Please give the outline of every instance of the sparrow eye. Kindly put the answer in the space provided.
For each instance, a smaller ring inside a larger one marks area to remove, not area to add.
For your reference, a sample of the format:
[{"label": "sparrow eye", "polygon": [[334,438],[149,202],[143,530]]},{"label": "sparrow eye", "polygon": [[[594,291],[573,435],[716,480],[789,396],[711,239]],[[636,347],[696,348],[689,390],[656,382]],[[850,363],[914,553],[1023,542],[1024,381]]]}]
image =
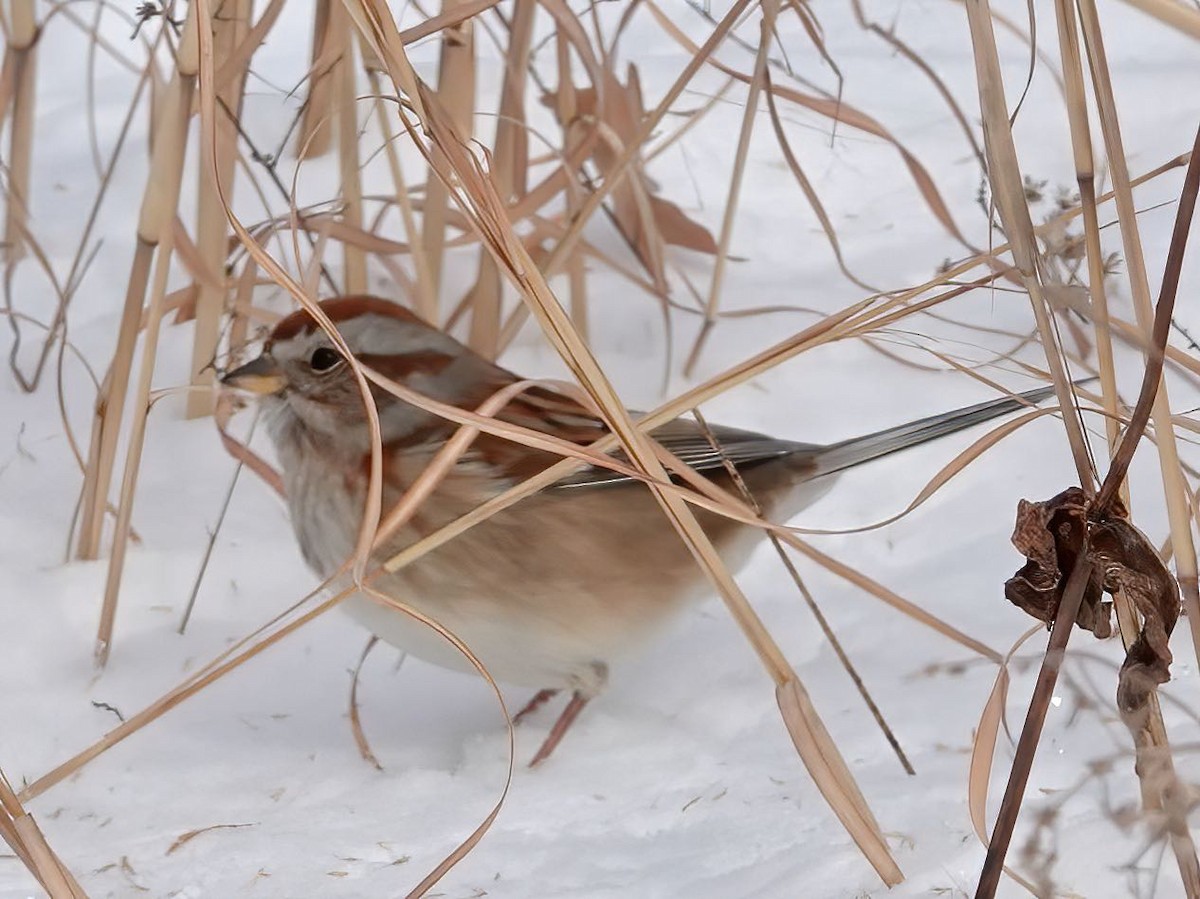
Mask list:
[{"label": "sparrow eye", "polygon": [[343,358],[339,353],[332,349],[327,347],[319,347],[313,351],[309,364],[312,370],[318,372],[322,372],[330,370],[343,362]]}]

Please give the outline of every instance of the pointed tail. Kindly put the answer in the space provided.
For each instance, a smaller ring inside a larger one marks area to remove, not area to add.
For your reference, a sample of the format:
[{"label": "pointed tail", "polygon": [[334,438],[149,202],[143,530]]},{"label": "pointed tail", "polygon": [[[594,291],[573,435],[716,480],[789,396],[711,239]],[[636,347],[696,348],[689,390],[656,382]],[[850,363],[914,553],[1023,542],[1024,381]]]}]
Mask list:
[{"label": "pointed tail", "polygon": [[1053,384],[1012,396],[985,402],[953,411],[932,416],[867,435],[832,444],[822,449],[817,456],[817,476],[835,473],[902,450],[925,443],[970,427],[1034,405],[1055,394]]}]

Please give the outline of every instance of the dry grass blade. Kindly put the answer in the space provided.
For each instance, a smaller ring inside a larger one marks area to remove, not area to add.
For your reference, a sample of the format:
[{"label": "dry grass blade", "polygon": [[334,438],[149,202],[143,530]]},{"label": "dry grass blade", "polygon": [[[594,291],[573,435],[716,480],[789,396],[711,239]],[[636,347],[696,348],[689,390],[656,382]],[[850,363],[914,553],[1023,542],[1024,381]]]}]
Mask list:
[{"label": "dry grass blade", "polygon": [[[1148,357],[1155,352],[1152,336],[1153,318],[1148,279],[1119,123],[1098,15],[1092,0],[1079,0],[1078,7],[1105,146],[1110,168],[1131,293],[1133,297],[1138,327],[1146,341],[1145,348]],[[1159,441],[1157,449],[1178,580],[1182,592],[1195,650],[1200,660],[1200,590],[1195,543],[1192,535],[1188,488],[1183,476],[1171,416],[1166,383],[1160,383],[1154,396],[1151,416]]]},{"label": "dry grass blade", "polygon": [[780,539],[831,572],[857,586],[916,621],[985,658],[999,662],[1002,656],[995,650],[976,639],[969,636],[853,568],[820,551],[792,534],[781,534]]},{"label": "dry grass blade", "polygon": [[1000,214],[1022,282],[1028,293],[1058,399],[1081,486],[1088,492],[1094,491],[1094,477],[1088,447],[1078,415],[1074,411],[1074,395],[1060,352],[1043,286],[1046,280],[1025,194],[1012,134],[988,0],[968,0],[966,7],[971,33],[984,130],[989,179],[993,197]]},{"label": "dry grass blade", "polygon": [[[363,222],[363,193],[361,172],[355,60],[353,34],[349,17],[341,3],[335,3],[331,12],[331,28],[339,53],[339,59],[331,74],[334,81],[334,114],[336,127],[342,206],[341,217],[349,226],[361,229]],[[354,242],[344,242],[343,247],[344,270],[343,289],[346,294],[362,294],[368,287],[367,261],[365,253]]]},{"label": "dry grass blade", "polygon": [[352,673],[351,687],[349,699],[349,717],[354,740],[362,758],[378,770],[382,771],[383,767],[372,750],[363,730],[359,710],[357,691],[362,668],[370,652],[378,642],[378,636],[372,635],[368,640]]},{"label": "dry grass blade", "polygon": [[767,61],[774,26],[779,10],[779,0],[763,0],[761,6],[760,40],[748,92],[734,160],[705,312],[705,328],[701,331],[694,349],[685,368],[685,374],[689,374],[697,360],[703,342],[716,318],[734,224],[736,218],[744,172],[760,98],[764,84],[770,85],[767,73]]},{"label": "dry grass blade", "polygon": [[774,91],[770,89],[770,74],[768,69],[765,73],[768,89],[766,93],[767,107],[777,142],[792,173],[820,224],[828,240],[840,270],[853,283],[870,292],[876,292],[876,289],[865,283],[850,271],[846,264],[838,236],[826,210],[810,180],[801,167],[787,138],[777,106]]},{"label": "dry grass blade", "polygon": [[[780,98],[788,100],[830,119],[839,124],[844,124],[885,140],[897,150],[928,208],[948,232],[966,246],[970,246],[956,224],[931,175],[915,156],[902,145],[885,127],[872,117],[839,100],[808,95],[787,86],[774,84],[768,88]],[[734,70],[712,57],[710,48],[697,48],[653,0],[645,0],[644,4],[667,33],[698,60],[702,59],[721,72],[747,84],[752,82],[752,76]]]},{"label": "dry grass blade", "polygon": [[[465,19],[458,24],[442,31],[438,78],[439,96],[459,133],[468,139],[473,132],[473,119],[475,99],[475,59],[473,25],[470,19]],[[451,194],[431,168],[427,173],[421,237],[424,253],[428,261],[432,291],[437,294],[441,283],[446,239],[446,213]],[[409,97],[419,97],[415,75],[401,71],[398,89],[402,86]],[[380,55],[386,71],[394,72],[396,55],[405,56],[401,46],[391,57]],[[442,0],[442,15],[450,14],[462,0]],[[385,8],[374,10],[378,16],[385,16],[394,30],[389,11]],[[410,76],[413,82],[406,84],[402,80]],[[347,0],[348,8],[355,5]]]},{"label": "dry grass blade", "polygon": [[181,38],[175,73],[159,115],[148,175],[137,226],[137,240],[113,360],[98,399],[92,446],[84,485],[78,554],[81,559],[98,558],[109,489],[116,459],[117,447],[145,295],[157,247],[165,234],[170,233],[180,192],[187,133],[196,76],[196,24],[194,11],[189,7]]},{"label": "dry grass blade", "polygon": [[[373,57],[365,60],[375,110],[380,129],[383,135],[385,152],[394,187],[396,201],[400,211],[405,233],[407,237],[415,275],[413,291],[415,310],[424,320],[433,324],[439,324],[437,295],[433,288],[429,262],[421,242],[416,239],[417,229],[413,208],[396,143],[391,120],[382,94],[381,81],[377,68],[380,64]],[[371,51],[369,44],[361,42],[365,58]]]},{"label": "dry grass blade", "polygon": [[165,855],[171,855],[200,835],[217,830],[230,829],[238,829],[257,826],[251,823],[240,823],[236,824],[216,824],[188,831],[182,834],[173,841],[166,851]]},{"label": "dry grass blade", "polygon": [[[169,115],[164,116],[151,164],[151,172],[139,220],[138,243],[135,266],[139,265],[146,247],[156,247],[154,277],[141,363],[115,527],[95,648],[96,665],[105,665],[111,648],[117,603],[132,519],[132,512],[150,402],[149,398],[174,240],[175,207],[178,203],[197,59],[197,26],[190,8],[178,56]],[[137,271],[127,295],[121,333],[108,384],[110,391],[101,426],[99,467],[92,498],[90,539],[98,541],[107,491],[107,479],[103,473],[115,463],[117,434],[127,386],[124,382],[132,368],[133,343],[136,332],[130,319],[135,310],[139,314],[151,257],[146,256],[146,272]],[[164,168],[163,182],[155,181],[155,173]]]},{"label": "dry grass blade", "polygon": [[10,119],[8,155],[5,161],[7,166],[6,209],[3,241],[6,262],[11,266],[23,256],[25,250],[34,130],[37,46],[39,31],[33,0],[13,0],[10,6],[3,76],[6,85],[5,102],[0,107],[0,115],[8,113]]},{"label": "dry grass blade", "polygon": [[776,687],[776,698],[790,736],[818,788],[843,825],[888,887],[903,882],[903,875],[892,857],[884,837],[835,744],[815,710],[807,692],[796,677]]},{"label": "dry grass blade", "polygon": [[[780,560],[802,596],[842,666],[852,681],[907,774],[914,775],[915,771],[891,728],[886,721],[858,672],[819,606],[803,581],[796,567],[776,534],[769,532],[768,537]],[[723,467],[737,488],[742,498],[755,514],[761,516],[762,511],[737,468],[727,456],[699,409],[694,409],[692,413],[710,445],[721,457]]]},{"label": "dry grass blade", "polygon": [[[222,208],[208,172],[201,166],[198,176],[196,247],[200,263],[216,276],[199,281],[195,309],[191,382],[197,389],[189,392],[187,398],[187,416],[192,418],[210,415],[214,411],[213,370],[211,364],[216,354],[226,302],[227,284],[220,274],[224,271],[227,237],[227,226]],[[236,47],[245,41],[251,5],[249,0],[222,0],[214,24],[214,45],[223,77],[223,86],[218,92],[218,102],[226,113],[217,123],[216,166],[223,184],[232,184],[237,151],[237,129],[234,122],[240,117],[246,68],[239,69],[232,56]]]},{"label": "dry grass blade", "polygon": [[1189,36],[1200,41],[1200,10],[1175,0],[1125,0],[1130,5]]},{"label": "dry grass blade", "polygon": [[33,818],[26,812],[4,774],[0,771],[0,835],[52,899],[86,899],[86,895],[71,873],[52,850]]},{"label": "dry grass blade", "polygon": [[332,10],[341,0],[315,0],[311,60],[308,74],[309,90],[302,113],[299,141],[299,154],[302,159],[323,155],[328,149],[332,140],[331,128],[328,123],[332,121],[333,87],[332,67],[336,62],[336,48],[333,34]]},{"label": "dry grass blade", "polygon": [[932,83],[954,118],[980,164],[985,169],[986,164],[983,151],[976,140],[974,128],[968,121],[961,107],[944,81],[930,65],[915,51],[897,36],[894,28],[885,28],[876,22],[868,20],[862,6],[861,0],[852,0],[851,7],[860,26],[880,38],[920,70],[923,75]]},{"label": "dry grass blade", "polygon": [[[791,701],[799,687],[794,673],[683,500],[654,482],[666,480],[665,472],[645,434],[636,428],[610,383],[546,284],[544,278],[515,234],[494,185],[465,147],[434,95],[423,91],[422,103],[427,113],[421,122],[446,160],[449,172],[438,167],[439,157],[431,153],[428,161],[448,187],[455,182],[460,189],[454,194],[497,263],[519,287],[536,320],[601,413],[632,462],[654,480],[649,483],[654,496],[704,572],[725,601],[782,694],[781,707],[798,748],[813,746],[814,718],[811,708]],[[897,882],[900,876],[877,826],[863,829],[862,800],[843,763],[821,766],[812,754],[801,752],[813,776],[826,780],[820,787],[832,796],[850,799],[849,805],[838,802],[834,807],[870,862],[887,884]],[[827,763],[834,747],[822,743],[816,740]],[[379,44],[387,40],[387,33],[368,37]],[[400,88],[404,72],[390,72]],[[412,131],[403,109],[401,118]],[[558,254],[566,243],[565,239],[554,252]],[[804,714],[787,714],[793,708]]]}]

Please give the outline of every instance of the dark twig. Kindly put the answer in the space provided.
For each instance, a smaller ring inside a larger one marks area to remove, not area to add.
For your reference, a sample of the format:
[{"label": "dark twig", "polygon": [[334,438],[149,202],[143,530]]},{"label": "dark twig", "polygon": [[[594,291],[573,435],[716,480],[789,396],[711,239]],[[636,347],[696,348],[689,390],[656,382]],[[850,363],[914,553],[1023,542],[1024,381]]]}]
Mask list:
[{"label": "dark twig", "polygon": [[1093,571],[1093,563],[1088,559],[1085,545],[1067,583],[1053,626],[1018,743],[1008,782],[991,838],[975,895],[976,899],[993,899],[1003,872],[1005,859],[1022,802],[1044,723],[1052,699],[1068,641]]},{"label": "dark twig", "polygon": [[1093,505],[1092,516],[1097,517],[1106,512],[1116,496],[1134,454],[1151,416],[1152,406],[1161,381],[1164,358],[1189,231],[1200,189],[1200,128],[1198,128],[1178,206],[1155,315],[1148,356],[1138,400],[1127,428],[1113,456],[1111,465]]},{"label": "dark twig", "polygon": [[[916,772],[892,730],[829,623],[802,579],[794,563],[775,533],[768,533],[768,537],[793,581],[797,587],[841,664],[860,694],[876,722],[907,774],[914,776]],[[693,408],[692,413],[708,441],[721,457],[722,464],[744,499],[757,515],[761,516],[762,511],[735,465],[728,459],[704,417],[697,408]]]},{"label": "dark twig", "polygon": [[[186,605],[178,630],[179,635],[185,633],[196,603],[200,589],[218,538],[240,477],[245,466],[243,461],[239,459],[229,484],[216,522],[209,534],[209,538]],[[247,446],[252,438],[260,415],[256,412],[250,426],[246,440]]]},{"label": "dark twig", "polygon": [[[225,102],[218,97],[217,102],[223,113],[233,125],[249,150],[251,159],[262,166],[285,201],[294,206],[294,199],[276,170],[278,156],[262,153],[244,128],[239,116],[235,115]],[[341,292],[323,260],[320,264],[321,275],[331,292],[336,295]],[[308,242],[311,249],[315,249],[315,241],[307,227],[300,229]],[[297,210],[296,215],[301,224],[306,224],[306,217]]]}]

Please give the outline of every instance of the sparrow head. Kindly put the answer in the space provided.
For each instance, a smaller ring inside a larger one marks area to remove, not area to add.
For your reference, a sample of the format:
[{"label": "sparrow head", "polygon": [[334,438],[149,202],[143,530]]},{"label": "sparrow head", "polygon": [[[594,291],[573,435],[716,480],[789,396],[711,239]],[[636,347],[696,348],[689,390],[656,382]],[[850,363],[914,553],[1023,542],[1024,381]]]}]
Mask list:
[{"label": "sparrow head", "polygon": [[[299,309],[279,322],[270,333],[259,356],[222,376],[223,384],[259,395],[275,435],[300,427],[314,437],[334,442],[334,448],[360,449],[368,445],[367,418],[357,380],[344,355],[307,312]],[[325,300],[319,304],[359,362],[425,396],[460,406],[473,400],[481,387],[493,384],[506,373],[401,306],[376,297],[354,296]],[[372,385],[385,442],[408,438],[441,420]]]}]

